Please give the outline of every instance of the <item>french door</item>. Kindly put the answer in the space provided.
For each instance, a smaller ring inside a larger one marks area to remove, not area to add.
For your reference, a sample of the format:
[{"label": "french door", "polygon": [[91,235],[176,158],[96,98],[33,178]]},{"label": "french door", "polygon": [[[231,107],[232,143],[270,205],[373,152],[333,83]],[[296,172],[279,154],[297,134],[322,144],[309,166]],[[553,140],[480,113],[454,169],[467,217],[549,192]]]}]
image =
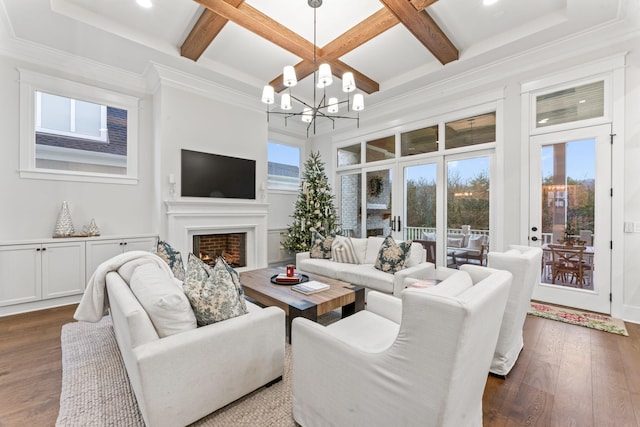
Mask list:
[{"label": "french door", "polygon": [[530,205],[529,238],[530,245],[542,247],[544,256],[541,266],[541,284],[534,289],[533,299],[551,303],[610,314],[611,270],[611,158],[610,125],[597,126],[534,136],[530,138]]},{"label": "french door", "polygon": [[[436,264],[440,266],[456,266],[450,252],[463,253],[467,245],[461,243],[461,247],[453,247],[460,239],[450,240],[451,236],[461,236],[465,242],[472,236],[484,236],[485,242],[489,246],[491,201],[490,190],[491,165],[493,157],[493,150],[483,150],[453,155],[435,156],[427,161],[402,163],[403,186],[399,190],[402,202],[404,223],[402,239],[436,240]],[[464,262],[464,256],[457,261]]]},{"label": "french door", "polygon": [[403,221],[398,209],[396,200],[397,194],[395,190],[394,173],[394,167],[385,167],[381,168],[366,168],[361,172],[340,174],[340,212],[342,232],[346,236],[355,237],[386,236],[390,234],[396,239],[402,239],[402,233]]}]

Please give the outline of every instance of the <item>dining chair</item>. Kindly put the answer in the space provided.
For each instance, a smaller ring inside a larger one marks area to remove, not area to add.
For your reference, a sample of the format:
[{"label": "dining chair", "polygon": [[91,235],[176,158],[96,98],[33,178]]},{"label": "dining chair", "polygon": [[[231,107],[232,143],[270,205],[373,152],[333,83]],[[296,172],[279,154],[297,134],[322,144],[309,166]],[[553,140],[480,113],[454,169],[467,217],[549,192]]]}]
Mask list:
[{"label": "dining chair", "polygon": [[585,273],[591,270],[591,265],[585,262],[585,254],[586,246],[547,245],[552,253],[552,262],[551,266],[552,280],[553,285],[558,280],[567,284],[574,283],[582,288],[587,282],[585,277]]}]

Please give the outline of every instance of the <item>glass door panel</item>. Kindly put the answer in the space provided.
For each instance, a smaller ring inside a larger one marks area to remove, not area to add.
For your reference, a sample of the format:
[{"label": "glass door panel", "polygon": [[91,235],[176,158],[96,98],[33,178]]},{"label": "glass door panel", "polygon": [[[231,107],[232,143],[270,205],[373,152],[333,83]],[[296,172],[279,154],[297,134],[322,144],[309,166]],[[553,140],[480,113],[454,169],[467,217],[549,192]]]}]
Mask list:
[{"label": "glass door panel", "polygon": [[366,235],[362,237],[377,236],[386,236],[393,232],[395,238],[397,238],[396,232],[400,226],[398,217],[393,215],[392,204],[392,190],[393,182],[391,169],[383,169],[379,170],[366,171],[366,225],[365,223]]},{"label": "glass door panel", "polygon": [[602,126],[544,135],[532,138],[531,151],[531,204],[532,208],[530,226],[532,244],[541,246],[544,254],[541,269],[541,284],[534,292],[534,299],[606,313],[610,311],[609,299],[610,285],[609,277],[610,265],[608,243],[610,239],[610,198],[608,194],[610,186],[610,147],[608,143],[608,126]]},{"label": "glass door panel", "polygon": [[433,163],[408,166],[404,167],[404,215],[405,223],[402,229],[404,240],[420,240],[427,251],[427,261],[437,263],[436,237],[437,221],[437,179],[438,165]]},{"label": "glass door panel", "polygon": [[447,233],[446,237],[447,257],[447,265],[453,267],[466,263],[486,265],[486,256],[489,246],[490,224],[490,159],[489,155],[479,157],[446,159],[447,185]]},{"label": "glass door panel", "polygon": [[362,183],[362,173],[354,173],[356,174],[340,175],[340,218],[342,234],[348,237],[362,237],[362,229],[361,225],[362,199],[361,193]]}]

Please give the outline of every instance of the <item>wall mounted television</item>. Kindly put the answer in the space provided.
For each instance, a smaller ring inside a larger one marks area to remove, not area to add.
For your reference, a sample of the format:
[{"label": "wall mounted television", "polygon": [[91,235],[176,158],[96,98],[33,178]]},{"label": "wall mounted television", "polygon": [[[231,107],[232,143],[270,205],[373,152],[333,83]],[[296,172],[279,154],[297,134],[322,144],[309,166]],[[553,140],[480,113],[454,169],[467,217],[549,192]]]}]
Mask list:
[{"label": "wall mounted television", "polygon": [[243,199],[255,199],[256,187],[256,161],[252,160],[181,149],[181,197],[188,197],[226,198]]}]

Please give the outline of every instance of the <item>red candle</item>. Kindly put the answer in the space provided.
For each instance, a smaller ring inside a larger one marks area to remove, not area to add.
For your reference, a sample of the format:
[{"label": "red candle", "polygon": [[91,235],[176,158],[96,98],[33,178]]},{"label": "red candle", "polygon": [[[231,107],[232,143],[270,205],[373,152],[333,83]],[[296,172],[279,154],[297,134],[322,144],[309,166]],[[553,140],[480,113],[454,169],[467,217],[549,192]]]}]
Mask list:
[{"label": "red candle", "polygon": [[287,277],[293,277],[294,275],[294,265],[290,265],[292,264],[286,266],[286,273]]}]

